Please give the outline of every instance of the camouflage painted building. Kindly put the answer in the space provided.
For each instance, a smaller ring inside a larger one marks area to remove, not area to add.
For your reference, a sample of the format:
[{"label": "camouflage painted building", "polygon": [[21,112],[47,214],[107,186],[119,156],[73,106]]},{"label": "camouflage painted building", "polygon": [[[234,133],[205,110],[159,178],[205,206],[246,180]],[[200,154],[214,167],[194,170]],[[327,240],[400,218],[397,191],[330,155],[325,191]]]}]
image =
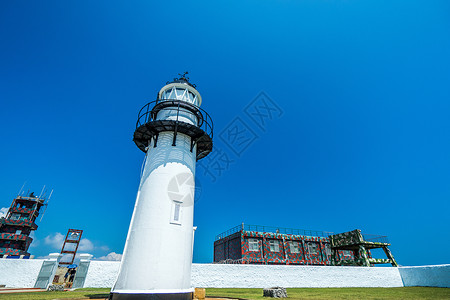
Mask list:
[{"label": "camouflage painted building", "polygon": [[375,263],[390,263],[394,265],[395,261],[388,256],[388,260],[377,260],[372,258],[370,249],[379,248],[388,249],[387,237],[381,236],[375,236],[383,239],[387,243],[365,242],[359,230],[339,235],[335,235],[331,232],[315,231],[241,224],[217,236],[214,243],[214,263],[260,264],[312,265],[354,265],[369,266]]},{"label": "camouflage painted building", "polygon": [[39,214],[41,209],[45,204],[45,199],[38,197],[32,193],[25,196],[19,196],[14,199],[5,217],[0,218],[0,257],[15,258],[29,258],[30,256],[28,249],[33,239],[29,235],[38,227],[35,222]]}]

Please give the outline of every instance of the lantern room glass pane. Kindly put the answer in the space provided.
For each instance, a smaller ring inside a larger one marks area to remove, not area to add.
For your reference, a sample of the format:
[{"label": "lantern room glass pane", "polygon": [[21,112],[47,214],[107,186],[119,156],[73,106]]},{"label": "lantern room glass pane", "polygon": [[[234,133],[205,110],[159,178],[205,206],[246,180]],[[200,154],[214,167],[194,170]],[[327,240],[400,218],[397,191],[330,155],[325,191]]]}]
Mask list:
[{"label": "lantern room glass pane", "polygon": [[175,92],[174,95],[175,97],[173,98],[180,100],[182,95],[184,91],[182,93],[182,90],[178,88],[175,88],[174,91]]},{"label": "lantern room glass pane", "polygon": [[167,90],[162,94],[162,99],[171,99],[173,95],[173,90],[172,88]]},{"label": "lantern room glass pane", "polygon": [[186,88],[178,87],[173,87],[161,93],[161,100],[176,100],[185,101],[192,104],[197,105],[198,105],[198,98],[196,94],[190,91]]}]

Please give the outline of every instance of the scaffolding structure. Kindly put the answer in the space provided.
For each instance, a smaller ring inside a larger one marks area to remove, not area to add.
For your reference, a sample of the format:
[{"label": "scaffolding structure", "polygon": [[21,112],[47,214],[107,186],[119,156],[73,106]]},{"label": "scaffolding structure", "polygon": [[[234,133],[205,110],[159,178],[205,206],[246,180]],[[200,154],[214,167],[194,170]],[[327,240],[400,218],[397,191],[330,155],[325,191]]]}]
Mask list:
[{"label": "scaffolding structure", "polygon": [[69,265],[73,264],[78,248],[80,243],[83,230],[73,229],[69,229],[66,235],[64,243],[61,250],[61,254],[63,255],[60,262],[59,263],[60,266]]},{"label": "scaffolding structure", "polygon": [[[379,236],[362,234],[361,230],[357,229],[352,231],[329,236],[330,239],[332,252],[332,258],[331,258],[333,265],[342,265],[365,266],[372,266],[375,264],[385,264],[389,263],[396,268],[398,265],[388,247],[390,244],[386,236]],[[373,258],[370,250],[380,248],[385,252],[387,259]],[[340,251],[350,251],[354,254],[350,260],[340,255]]]}]

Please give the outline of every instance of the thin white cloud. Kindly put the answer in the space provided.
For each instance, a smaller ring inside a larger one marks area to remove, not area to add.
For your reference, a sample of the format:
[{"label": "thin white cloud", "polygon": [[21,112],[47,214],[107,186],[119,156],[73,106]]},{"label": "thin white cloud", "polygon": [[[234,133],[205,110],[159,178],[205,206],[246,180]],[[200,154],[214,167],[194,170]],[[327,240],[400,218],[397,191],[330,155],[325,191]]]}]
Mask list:
[{"label": "thin white cloud", "polygon": [[109,261],[120,261],[122,258],[122,254],[114,253],[116,252],[112,252],[106,255],[107,256],[102,256],[98,258],[98,260]]},{"label": "thin white cloud", "polygon": [[6,215],[9,209],[8,207],[2,207],[0,210],[0,218],[2,217],[6,217]]},{"label": "thin white cloud", "polygon": [[[86,238],[82,238],[78,247],[77,253],[88,253],[92,251],[100,251],[104,253],[108,253],[108,251],[111,251],[109,247],[105,245],[99,246],[94,245],[92,241]],[[64,242],[65,237],[66,236],[58,232],[46,236],[43,241],[45,245],[49,245],[51,248],[60,250]],[[100,258],[102,260],[110,260],[115,261],[120,260],[122,255],[112,252]],[[74,251],[76,244],[68,243],[65,250]],[[39,241],[35,241],[37,242],[35,246],[39,245]]]},{"label": "thin white cloud", "polygon": [[108,251],[111,249],[107,246],[100,246],[100,248],[99,246],[100,250],[104,251]]},{"label": "thin white cloud", "polygon": [[57,249],[61,249],[65,238],[65,236],[58,232],[57,233],[49,235],[46,238],[45,236],[44,242],[46,245],[50,245],[52,248]]},{"label": "thin white cloud", "polygon": [[78,251],[90,251],[94,249],[94,244],[89,240],[85,238],[82,238],[79,245]]},{"label": "thin white cloud", "polygon": [[29,236],[33,239],[31,244],[30,247],[30,248],[34,248],[38,246],[39,246],[40,242],[35,236],[35,231],[31,231],[30,235]]}]

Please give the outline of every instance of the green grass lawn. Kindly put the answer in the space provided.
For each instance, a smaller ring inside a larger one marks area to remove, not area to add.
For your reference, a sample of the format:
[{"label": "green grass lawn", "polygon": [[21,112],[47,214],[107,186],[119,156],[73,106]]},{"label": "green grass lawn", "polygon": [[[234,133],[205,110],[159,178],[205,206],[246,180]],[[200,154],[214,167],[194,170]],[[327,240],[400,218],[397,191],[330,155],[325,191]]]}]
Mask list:
[{"label": "green grass lawn", "polygon": [[111,289],[109,288],[88,288],[84,289],[78,289],[74,291],[56,292],[38,292],[22,293],[0,294],[0,299],[4,300],[8,299],[15,300],[54,299],[80,298],[100,299],[104,299],[108,297]]},{"label": "green grass lawn", "polygon": [[[295,288],[287,289],[289,298],[287,299],[450,299],[450,288],[414,287],[404,287],[402,288]],[[75,291],[59,292],[40,292],[26,293],[0,294],[0,299],[23,300],[46,299],[61,299],[78,298],[103,299],[109,296],[110,289],[79,289]],[[207,288],[206,293],[208,297],[216,296],[217,297],[228,297],[238,299],[247,299],[251,300],[256,299],[270,299],[262,297],[262,289],[223,289]]]},{"label": "green grass lawn", "polygon": [[[450,299],[450,288],[416,287],[402,287],[400,288],[291,288],[287,289],[288,299]],[[242,299],[271,299],[262,296],[262,289],[224,289],[206,288],[206,295],[209,297],[214,296],[221,297],[228,297]]]}]

